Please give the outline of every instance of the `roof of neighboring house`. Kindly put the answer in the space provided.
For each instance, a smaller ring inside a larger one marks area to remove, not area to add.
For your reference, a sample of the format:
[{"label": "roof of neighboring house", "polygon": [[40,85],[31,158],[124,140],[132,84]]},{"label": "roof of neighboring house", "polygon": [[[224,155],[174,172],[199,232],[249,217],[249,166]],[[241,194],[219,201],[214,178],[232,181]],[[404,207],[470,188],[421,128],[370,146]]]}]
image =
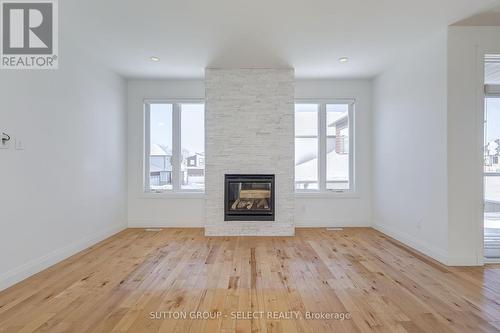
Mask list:
[{"label": "roof of neighboring house", "polygon": [[[328,166],[327,173],[327,180],[344,179],[348,179],[349,171],[349,156],[346,154],[338,154],[333,150],[327,153],[327,159]],[[295,172],[295,178],[301,181],[317,181],[316,177],[318,168],[317,165],[318,161],[317,158],[314,158],[301,163],[296,163]]]},{"label": "roof of neighboring house", "polygon": [[336,127],[338,123],[345,122],[347,120],[348,114],[346,113],[347,114],[343,114],[339,117],[331,120],[330,124],[328,124],[328,127]]},{"label": "roof of neighboring house", "polygon": [[150,167],[150,172],[171,172],[172,170],[172,166],[170,165],[166,165],[165,167],[161,167],[154,164],[151,164]]},{"label": "roof of neighboring house", "polygon": [[152,144],[150,150],[150,156],[170,156],[172,155],[169,148],[161,145],[156,144]]},{"label": "roof of neighboring house", "polygon": [[205,155],[206,154],[202,153],[195,152],[195,153],[189,156],[187,157],[189,158],[193,158],[191,157],[197,156],[204,157]]}]

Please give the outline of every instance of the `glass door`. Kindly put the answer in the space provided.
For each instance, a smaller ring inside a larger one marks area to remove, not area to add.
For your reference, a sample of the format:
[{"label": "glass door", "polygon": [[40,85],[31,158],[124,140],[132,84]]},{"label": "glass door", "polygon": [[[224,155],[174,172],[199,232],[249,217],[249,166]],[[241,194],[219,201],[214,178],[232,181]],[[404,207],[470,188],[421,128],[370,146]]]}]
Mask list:
[{"label": "glass door", "polygon": [[500,165],[499,161],[500,143],[500,96],[492,97],[487,96],[485,100],[485,127],[484,172],[484,196],[485,200],[484,207],[484,221],[485,253],[486,258],[500,258]]},{"label": "glass door", "polygon": [[487,261],[500,261],[500,55],[487,55],[485,61],[485,108],[484,131],[484,219],[484,251]]}]

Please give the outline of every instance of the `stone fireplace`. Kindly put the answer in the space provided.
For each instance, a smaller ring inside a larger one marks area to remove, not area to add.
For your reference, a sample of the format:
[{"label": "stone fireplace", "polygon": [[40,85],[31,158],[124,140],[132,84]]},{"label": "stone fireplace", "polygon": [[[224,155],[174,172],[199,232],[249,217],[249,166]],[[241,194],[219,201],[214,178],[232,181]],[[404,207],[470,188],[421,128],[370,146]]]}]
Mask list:
[{"label": "stone fireplace", "polygon": [[[205,73],[206,101],[205,107],[206,117],[205,123],[206,139],[206,211],[205,234],[209,236],[243,235],[254,236],[288,236],[294,234],[294,73],[291,69],[207,69]],[[236,178],[241,176],[255,177],[248,182]],[[272,182],[262,177],[273,176]]]}]

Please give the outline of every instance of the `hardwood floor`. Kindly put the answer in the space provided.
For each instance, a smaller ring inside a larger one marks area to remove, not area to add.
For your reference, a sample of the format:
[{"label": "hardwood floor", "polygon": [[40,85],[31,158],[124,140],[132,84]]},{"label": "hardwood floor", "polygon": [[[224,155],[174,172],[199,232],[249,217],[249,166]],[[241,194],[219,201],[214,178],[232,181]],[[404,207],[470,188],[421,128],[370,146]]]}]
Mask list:
[{"label": "hardwood floor", "polygon": [[[141,229],[128,229],[0,293],[0,332],[295,332],[500,332],[500,266],[491,265],[484,268],[449,268],[414,252],[379,232],[365,227],[340,231],[327,231],[323,229],[298,229],[295,237],[270,238],[258,237],[203,237],[203,229],[166,229],[160,232],[148,232]],[[220,316],[210,320],[190,319],[194,315]],[[308,314],[337,317],[330,319],[303,318]]]}]

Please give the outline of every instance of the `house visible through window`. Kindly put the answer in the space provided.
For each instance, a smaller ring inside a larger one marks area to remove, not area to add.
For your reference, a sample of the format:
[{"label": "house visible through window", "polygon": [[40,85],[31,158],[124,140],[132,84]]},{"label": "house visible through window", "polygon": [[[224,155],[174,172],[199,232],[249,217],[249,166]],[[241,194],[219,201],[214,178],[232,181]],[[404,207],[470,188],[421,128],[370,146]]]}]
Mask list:
[{"label": "house visible through window", "polygon": [[352,123],[354,108],[353,102],[311,102],[295,104],[295,182],[297,191],[332,191],[341,192],[353,190],[353,169],[352,138],[353,128]]},{"label": "house visible through window", "polygon": [[303,190],[319,190],[318,165],[319,148],[318,141],[319,134],[318,127],[318,104],[296,104],[295,119],[295,171],[296,189]]},{"label": "house visible through window", "polygon": [[173,103],[165,102],[146,102],[145,107],[145,161],[144,165],[145,173],[145,192],[188,191],[200,192],[204,190],[205,165],[204,152],[204,104],[191,102],[184,103],[180,102]]}]

